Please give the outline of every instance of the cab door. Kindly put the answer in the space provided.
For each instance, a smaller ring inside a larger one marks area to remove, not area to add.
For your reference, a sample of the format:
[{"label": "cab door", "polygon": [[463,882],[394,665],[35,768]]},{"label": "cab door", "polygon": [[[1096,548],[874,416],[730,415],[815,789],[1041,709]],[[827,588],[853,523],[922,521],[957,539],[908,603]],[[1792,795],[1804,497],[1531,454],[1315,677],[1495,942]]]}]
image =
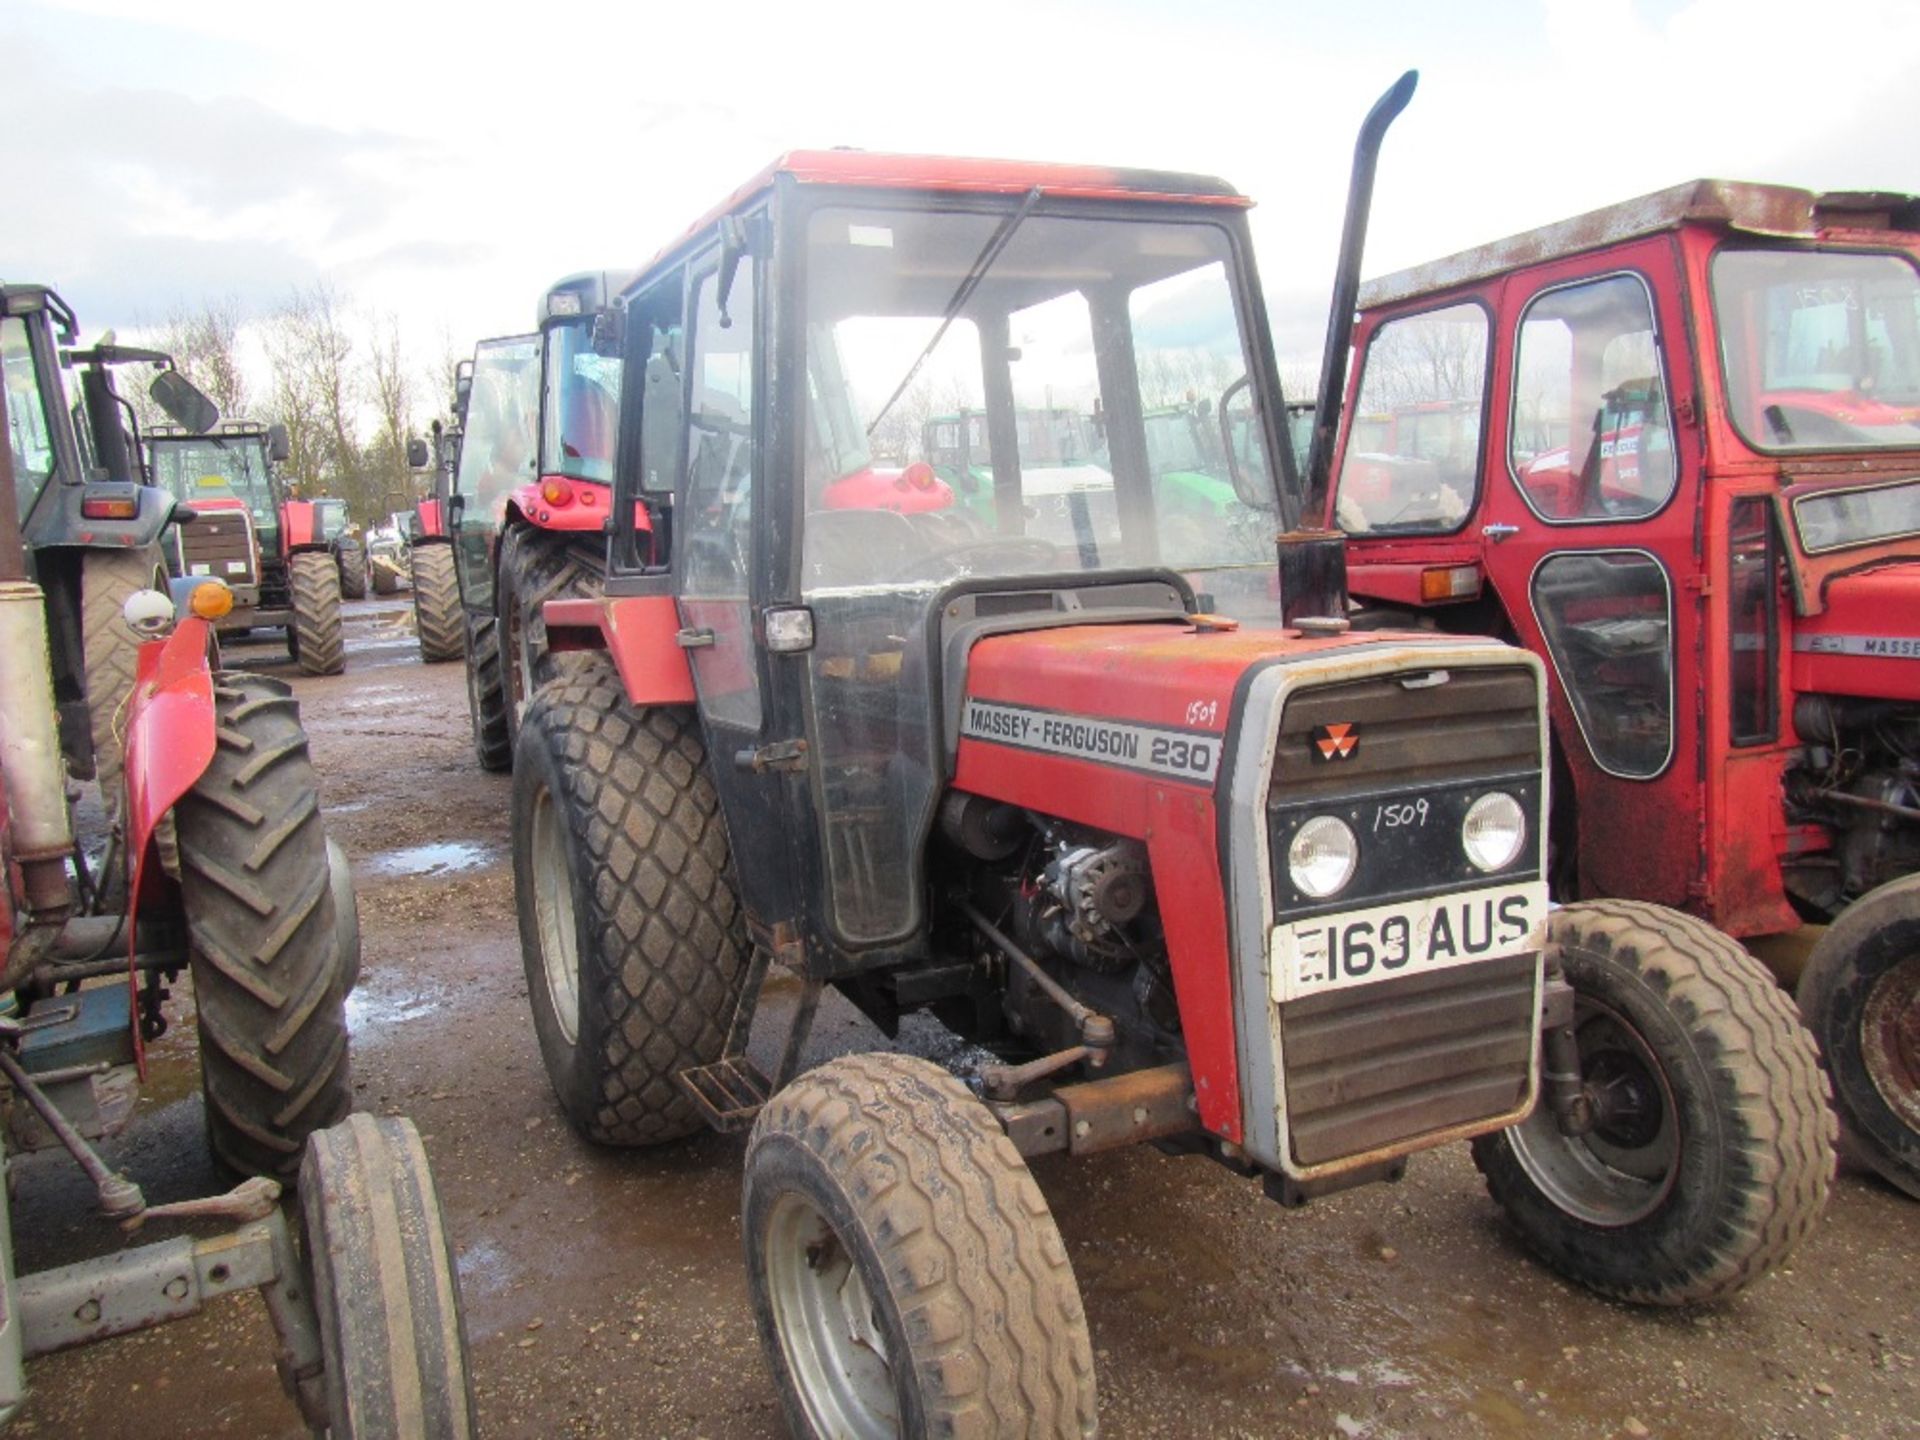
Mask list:
[{"label": "cab door", "polygon": [[476,348],[472,386],[469,394],[458,468],[450,494],[448,520],[463,607],[472,614],[491,615],[494,607],[493,556],[509,493],[537,477],[537,428],[539,409],[539,337],[530,335],[484,340]]},{"label": "cab door", "polygon": [[1561,767],[1555,783],[1571,784],[1577,805],[1577,890],[1684,905],[1704,892],[1703,831],[1698,753],[1701,593],[1695,535],[1701,456],[1672,241],[1660,237],[1582,260],[1521,273],[1504,282],[1493,443],[1488,448],[1483,553],[1487,576],[1524,643],[1549,657],[1553,676],[1552,715]]}]

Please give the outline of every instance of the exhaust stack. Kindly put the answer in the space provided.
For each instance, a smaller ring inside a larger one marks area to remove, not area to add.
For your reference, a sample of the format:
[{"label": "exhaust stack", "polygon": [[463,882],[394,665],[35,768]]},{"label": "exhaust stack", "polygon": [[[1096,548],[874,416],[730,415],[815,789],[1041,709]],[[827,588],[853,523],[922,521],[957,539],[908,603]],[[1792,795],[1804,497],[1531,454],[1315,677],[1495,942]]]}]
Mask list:
[{"label": "exhaust stack", "polygon": [[1412,99],[1419,73],[1410,69],[1369,110],[1356,142],[1341,246],[1336,270],[1311,443],[1304,480],[1304,499],[1293,530],[1278,537],[1282,614],[1288,626],[1301,617],[1347,618],[1347,593],[1344,537],[1324,525],[1332,452],[1344,390],[1364,246],[1378,156],[1387,128]]}]

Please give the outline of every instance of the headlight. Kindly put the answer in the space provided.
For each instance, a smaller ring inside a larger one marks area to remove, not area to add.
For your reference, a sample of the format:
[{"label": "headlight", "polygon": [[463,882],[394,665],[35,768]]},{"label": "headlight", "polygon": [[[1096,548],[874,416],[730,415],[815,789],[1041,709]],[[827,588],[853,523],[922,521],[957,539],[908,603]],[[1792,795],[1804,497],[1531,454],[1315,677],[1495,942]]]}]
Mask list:
[{"label": "headlight", "polygon": [[1329,814],[1308,819],[1296,832],[1288,849],[1289,876],[1294,887],[1304,895],[1317,900],[1339,892],[1353,876],[1358,861],[1358,842],[1352,830],[1341,820]]},{"label": "headlight", "polygon": [[1526,840],[1526,823],[1524,811],[1518,801],[1505,792],[1490,792],[1476,800],[1469,809],[1462,826],[1462,840],[1468,859],[1482,872],[1493,872],[1505,868],[1519,856]]}]

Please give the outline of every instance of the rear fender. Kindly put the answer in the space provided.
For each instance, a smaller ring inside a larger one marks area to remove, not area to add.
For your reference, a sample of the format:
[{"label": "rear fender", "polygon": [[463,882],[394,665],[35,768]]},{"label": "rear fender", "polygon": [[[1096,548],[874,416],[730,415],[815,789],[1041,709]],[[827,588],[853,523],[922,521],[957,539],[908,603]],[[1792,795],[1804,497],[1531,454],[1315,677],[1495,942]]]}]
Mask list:
[{"label": "rear fender", "polygon": [[127,845],[133,864],[133,895],[136,908],[144,896],[147,878],[157,866],[153,835],[163,816],[195,785],[216,752],[216,718],[212,675],[208,663],[209,627],[206,621],[191,617],[182,620],[170,636],[143,644],[138,657],[135,683],[128,704],[125,755]]},{"label": "rear fender", "polygon": [[682,705],[695,703],[695,692],[687,653],[676,640],[681,627],[677,606],[670,595],[553,599],[542,607],[552,651],[603,649],[610,654],[629,700],[636,705]]},{"label": "rear fender", "polygon": [[310,501],[288,501],[283,504],[280,511],[282,543],[287,554],[326,548],[326,543],[321,537],[317,505]]},{"label": "rear fender", "polygon": [[[522,485],[509,493],[507,504],[509,522],[516,517],[544,530],[573,533],[602,531],[606,528],[612,502],[612,488],[604,483],[550,474],[538,482]],[[649,534],[653,526],[643,504],[635,501],[634,524],[636,530]],[[547,498],[546,490],[550,485],[569,496],[565,503],[556,505]]]},{"label": "rear fender", "polygon": [[448,535],[439,499],[428,499],[420,502],[416,508],[413,539],[415,544],[432,539],[444,538]]}]

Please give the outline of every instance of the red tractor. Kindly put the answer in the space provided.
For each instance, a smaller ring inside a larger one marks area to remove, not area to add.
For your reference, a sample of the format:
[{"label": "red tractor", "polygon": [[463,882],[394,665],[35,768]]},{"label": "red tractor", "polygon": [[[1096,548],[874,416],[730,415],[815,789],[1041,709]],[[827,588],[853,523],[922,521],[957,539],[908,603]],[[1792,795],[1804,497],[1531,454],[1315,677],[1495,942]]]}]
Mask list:
[{"label": "red tractor", "polygon": [[1554,878],[1559,898],[1621,896],[1684,908],[1743,941],[1783,935],[1808,921],[1830,923],[1799,976],[1800,1008],[1823,1048],[1851,1147],[1892,1183],[1920,1197],[1920,606],[1920,200],[1896,195],[1835,194],[1697,181],[1371,282],[1362,293],[1349,416],[1436,408],[1465,415],[1466,444],[1383,456],[1349,424],[1329,513],[1350,536],[1351,590],[1374,621],[1512,638],[1550,661],[1555,766]]},{"label": "red tractor", "polygon": [[174,536],[169,561],[175,575],[221,579],[235,592],[234,610],[219,623],[221,633],[245,632],[260,627],[285,627],[290,655],[308,675],[339,674],[345,667],[341,573],[320,501],[292,499],[276,467],[288,458],[285,427],[237,420],[220,422],[209,434],[178,425],[150,427],[144,439],[151,480],[203,518]]},{"label": "red tractor", "polygon": [[[1624,901],[1548,909],[1546,718],[1542,662],[1485,638],[1350,629],[1337,535],[1296,532],[1300,501],[1242,195],[1200,175],[837,151],[785,155],[636,274],[616,310],[624,380],[612,513],[643,520],[614,528],[604,593],[545,604],[550,644],[581,655],[539,690],[519,727],[512,798],[516,898],[534,1027],[559,1104],[580,1134],[608,1145],[655,1145],[700,1129],[749,1130],[742,1220],[753,1312],[795,1435],[990,1433],[1009,1414],[1034,1436],[1094,1433],[1094,1357],[1072,1267],[1026,1158],[1145,1142],[1214,1157],[1288,1205],[1401,1173],[1413,1153],[1469,1139],[1494,1196],[1549,1263],[1604,1294],[1667,1305],[1724,1296],[1778,1264],[1816,1219],[1831,1170],[1831,1122],[1813,1044],[1759,964],[1696,919]],[[904,396],[980,415],[995,513],[822,503]],[[1242,511],[1172,559],[1161,548],[1170,477],[1150,465],[1145,417],[1183,399],[1193,376],[1210,376]],[[1051,405],[1104,416],[1115,525],[1033,533],[1016,417]],[[795,1078],[801,1045],[828,984],[891,1034],[907,1012],[928,1010],[986,1059],[964,1079],[903,1054],[842,1056]],[[1349,304],[1378,138],[1413,89],[1406,76],[1364,127],[1341,272]],[[748,1052],[762,982],[775,965],[802,983],[771,1050]]]},{"label": "red tractor", "polygon": [[[90,603],[87,557],[69,551],[101,542],[101,529],[66,534],[65,515],[110,525],[204,523],[167,493],[131,480],[91,477],[75,463],[82,453],[132,461],[106,364],[167,359],[103,346],[83,353],[89,434],[84,446],[71,427],[53,354],[55,320],[71,335],[72,313],[42,286],[0,287],[0,431],[0,723],[0,1076],[6,1084],[6,1150],[65,1148],[93,1182],[102,1221],[128,1230],[198,1217],[230,1222],[219,1234],[183,1235],[26,1276],[14,1273],[11,1243],[0,1243],[0,1421],[26,1400],[25,1359],[193,1314],[220,1295],[258,1288],[277,1332],[276,1368],[310,1424],[338,1435],[470,1436],[472,1411],[451,1255],[420,1139],[408,1121],[352,1115],[345,1003],[359,964],[358,925],[344,856],[326,839],[297,704],[281,681],[211,669],[214,626],[231,611],[233,590],[210,576],[128,587],[119,619],[136,662],[123,681],[80,653],[104,632],[75,626]],[[192,978],[209,1146],[241,1182],[224,1195],[153,1205],[93,1147],[128,1124],[147,1068],[145,1047],[167,1029],[166,1001],[183,974]],[[78,832],[66,782],[85,756],[85,729],[60,724],[57,697],[78,686],[82,703],[114,712],[125,782],[102,786],[111,835],[102,849]],[[154,396],[181,424],[204,432],[219,419],[206,399],[170,370],[155,381]],[[277,1201],[298,1183],[292,1219]]]},{"label": "red tractor", "polygon": [[604,581],[611,516],[611,478],[621,384],[621,361],[609,345],[609,299],[620,290],[620,277],[592,271],[560,281],[542,298],[536,334],[483,341],[476,350],[447,516],[466,624],[465,649],[476,752],[484,769],[509,769],[518,722],[534,689],[555,671],[541,608],[548,599],[597,596]]}]

